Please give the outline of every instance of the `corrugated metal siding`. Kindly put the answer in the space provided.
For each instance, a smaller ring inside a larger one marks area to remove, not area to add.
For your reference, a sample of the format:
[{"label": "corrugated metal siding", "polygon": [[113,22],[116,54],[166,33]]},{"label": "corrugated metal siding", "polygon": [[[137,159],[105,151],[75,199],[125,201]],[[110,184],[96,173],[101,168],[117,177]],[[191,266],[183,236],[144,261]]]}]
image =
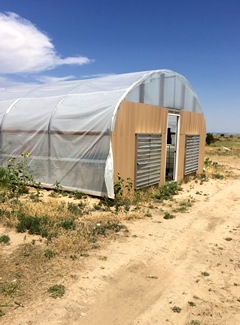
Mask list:
[{"label": "corrugated metal siding", "polygon": [[197,171],[198,170],[199,156],[199,152],[200,136],[198,135],[186,135],[186,142],[185,161],[185,166],[184,175],[188,175]]},{"label": "corrugated metal siding", "polygon": [[161,154],[162,144],[162,134],[136,134],[136,146],[137,144],[136,153],[137,157],[136,162],[137,163],[136,170],[136,189],[149,186],[160,183]]}]

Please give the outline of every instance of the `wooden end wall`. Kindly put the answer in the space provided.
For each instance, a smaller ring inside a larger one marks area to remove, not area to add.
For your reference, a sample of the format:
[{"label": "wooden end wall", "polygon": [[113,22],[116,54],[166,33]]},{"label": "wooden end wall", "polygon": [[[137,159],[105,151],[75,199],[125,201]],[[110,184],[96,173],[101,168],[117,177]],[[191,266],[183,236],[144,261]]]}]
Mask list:
[{"label": "wooden end wall", "polygon": [[166,148],[166,136],[168,112],[167,108],[161,108],[156,106],[145,104],[123,101],[120,106],[117,115],[114,130],[111,136],[113,154],[114,164],[114,180],[117,181],[117,173],[120,173],[121,177],[126,180],[128,178],[135,182],[136,154],[135,133],[153,133],[162,134],[162,155],[160,177],[160,185],[163,185],[165,181]]},{"label": "wooden end wall", "polygon": [[178,150],[179,154],[178,159],[178,173],[177,182],[181,181],[184,177],[185,152],[186,140],[186,135],[200,135],[199,156],[199,167],[197,173],[202,173],[204,164],[205,147],[206,135],[206,125],[204,115],[192,112],[185,111],[181,111],[180,116],[180,131],[179,146]]}]

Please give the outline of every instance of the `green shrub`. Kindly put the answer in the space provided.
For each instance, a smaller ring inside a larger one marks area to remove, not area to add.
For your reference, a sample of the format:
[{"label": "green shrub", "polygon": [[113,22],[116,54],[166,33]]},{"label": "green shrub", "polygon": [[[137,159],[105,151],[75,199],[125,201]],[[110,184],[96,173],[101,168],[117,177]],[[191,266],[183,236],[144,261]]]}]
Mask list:
[{"label": "green shrub", "polygon": [[110,220],[106,222],[108,223],[98,223],[93,229],[91,235],[95,236],[98,235],[104,235],[105,237],[107,229],[108,230],[111,230],[115,232],[118,232],[123,229],[127,229],[128,228],[117,221],[111,220]]},{"label": "green shrub", "polygon": [[224,176],[218,173],[214,174],[213,172],[212,176],[213,178],[222,180],[224,177]]},{"label": "green shrub", "polygon": [[214,138],[213,134],[209,133],[207,133],[206,138],[206,144],[209,145],[210,145],[210,144],[215,142],[215,138]]},{"label": "green shrub", "polygon": [[0,238],[0,243],[7,244],[9,244],[10,240],[10,237],[7,235],[1,235]]},{"label": "green shrub", "polygon": [[14,157],[8,160],[7,166],[5,168],[3,167],[0,168],[0,182],[2,187],[4,187],[8,188],[13,192],[19,195],[26,193],[28,193],[28,186],[35,186],[38,184],[34,181],[33,177],[30,172],[27,160],[30,154],[28,152],[26,153],[21,155],[21,158],[18,158]]},{"label": "green shrub", "polygon": [[22,215],[18,216],[19,222],[16,226],[16,228],[17,232],[21,232],[22,233],[28,230],[29,234],[33,234],[40,235],[43,237],[47,237],[48,235],[47,224],[48,226],[49,221],[47,217],[40,217],[42,218],[35,216],[27,216],[20,214]]},{"label": "green shrub", "polygon": [[55,299],[58,298],[62,297],[65,293],[65,286],[63,285],[53,285],[55,286],[51,286],[48,290],[48,291],[51,295],[51,297]]},{"label": "green shrub", "polygon": [[147,211],[144,216],[150,218],[152,217],[152,214],[148,211]]},{"label": "green shrub", "polygon": [[68,206],[67,207],[69,211],[75,215],[82,216],[84,211],[84,209],[86,205],[85,203],[81,202],[77,204],[76,204],[72,202],[68,202]]},{"label": "green shrub", "polygon": [[[117,177],[118,177],[116,182],[114,184],[114,189],[115,197],[114,199],[110,199],[106,197],[105,197],[100,201],[99,205],[105,206],[109,211],[111,207],[115,207],[115,213],[117,213],[120,211],[128,212],[130,210],[130,206],[131,202],[130,195],[132,188],[133,184],[130,178],[127,178],[127,180],[125,180],[121,177],[119,173],[118,173]],[[95,204],[94,209],[99,209]],[[102,211],[107,210],[102,208]]]},{"label": "green shrub", "polygon": [[5,314],[5,312],[4,311],[0,309],[0,317],[4,316]]},{"label": "green shrub", "polygon": [[178,313],[182,312],[181,311],[181,308],[177,306],[175,306],[171,308],[173,312]]},{"label": "green shrub", "polygon": [[83,193],[78,191],[75,191],[70,194],[70,195],[74,197],[74,199],[78,200],[79,199],[85,198],[86,196],[87,195]]},{"label": "green shrub", "polygon": [[194,302],[190,301],[187,303],[192,307],[196,306],[196,304]]},{"label": "green shrub", "polygon": [[69,220],[64,220],[60,225],[61,227],[67,230],[74,230],[76,227],[76,225],[73,219]]},{"label": "green shrub", "polygon": [[227,241],[231,241],[233,239],[230,237],[226,237],[225,240]]},{"label": "green shrub", "polygon": [[19,290],[19,283],[17,282],[4,282],[6,283],[1,283],[0,290],[4,296],[7,296],[12,297],[16,296]]},{"label": "green shrub", "polygon": [[208,276],[211,275],[207,272],[205,271],[200,273],[204,276]]},{"label": "green shrub", "polygon": [[50,249],[46,249],[44,253],[44,256],[48,258],[49,259],[50,259],[55,256],[55,252],[54,251]]},{"label": "green shrub", "polygon": [[175,182],[170,182],[168,183],[167,183],[163,186],[158,188],[158,190],[153,194],[153,198],[161,201],[166,200],[172,199],[173,195],[177,195],[182,188]]},{"label": "green shrub", "polygon": [[172,219],[176,217],[176,216],[173,215],[168,212],[165,212],[165,214],[163,218],[169,220],[167,219]]},{"label": "green shrub", "polygon": [[114,189],[115,197],[118,198],[122,197],[124,194],[124,190],[125,188],[128,194],[131,192],[133,184],[130,178],[127,178],[126,182],[122,177],[121,177],[119,173],[117,175],[117,180],[114,184]]}]

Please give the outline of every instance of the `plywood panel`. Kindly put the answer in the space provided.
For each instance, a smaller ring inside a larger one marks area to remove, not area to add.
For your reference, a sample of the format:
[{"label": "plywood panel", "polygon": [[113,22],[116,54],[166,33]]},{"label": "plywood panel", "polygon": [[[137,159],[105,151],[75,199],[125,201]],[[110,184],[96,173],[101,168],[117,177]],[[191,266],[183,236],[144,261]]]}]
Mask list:
[{"label": "plywood panel", "polygon": [[146,104],[134,103],[125,101],[121,103],[118,111],[114,129],[112,133],[112,145],[114,161],[114,172],[115,182],[117,179],[117,173],[119,173],[123,179],[131,178],[135,182],[136,149],[135,138],[135,133],[158,133],[162,134],[162,141],[163,145],[162,154],[162,162],[160,174],[161,184],[164,184],[165,174],[166,148],[165,149],[166,137],[167,123],[168,109]]},{"label": "plywood panel", "polygon": [[200,173],[202,172],[204,163],[205,146],[206,132],[206,125],[204,116],[205,115],[186,111],[181,111],[180,118],[180,129],[179,150],[178,173],[178,178],[177,176],[178,181],[182,180],[184,176],[184,171],[185,151],[185,147],[186,135],[200,135],[199,156],[199,167],[197,172]]}]

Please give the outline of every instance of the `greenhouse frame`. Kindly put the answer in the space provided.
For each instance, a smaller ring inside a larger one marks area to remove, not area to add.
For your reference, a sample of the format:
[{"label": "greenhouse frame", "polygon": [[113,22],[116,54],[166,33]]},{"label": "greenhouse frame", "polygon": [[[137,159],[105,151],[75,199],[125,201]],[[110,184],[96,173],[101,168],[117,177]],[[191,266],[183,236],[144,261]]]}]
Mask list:
[{"label": "greenhouse frame", "polygon": [[156,185],[161,186],[167,181],[181,181],[186,175],[201,173],[203,169],[206,128],[204,115],[197,95],[187,80],[178,73],[168,70],[156,70],[116,75],[112,75],[99,78],[70,81],[61,81],[44,84],[26,84],[0,89],[0,149],[1,165],[5,166],[12,157],[19,159],[23,153],[29,152],[28,162],[33,178],[47,188],[57,183],[67,190],[76,190],[93,195],[114,198],[114,183],[120,174],[123,180],[130,179],[135,189]]}]

